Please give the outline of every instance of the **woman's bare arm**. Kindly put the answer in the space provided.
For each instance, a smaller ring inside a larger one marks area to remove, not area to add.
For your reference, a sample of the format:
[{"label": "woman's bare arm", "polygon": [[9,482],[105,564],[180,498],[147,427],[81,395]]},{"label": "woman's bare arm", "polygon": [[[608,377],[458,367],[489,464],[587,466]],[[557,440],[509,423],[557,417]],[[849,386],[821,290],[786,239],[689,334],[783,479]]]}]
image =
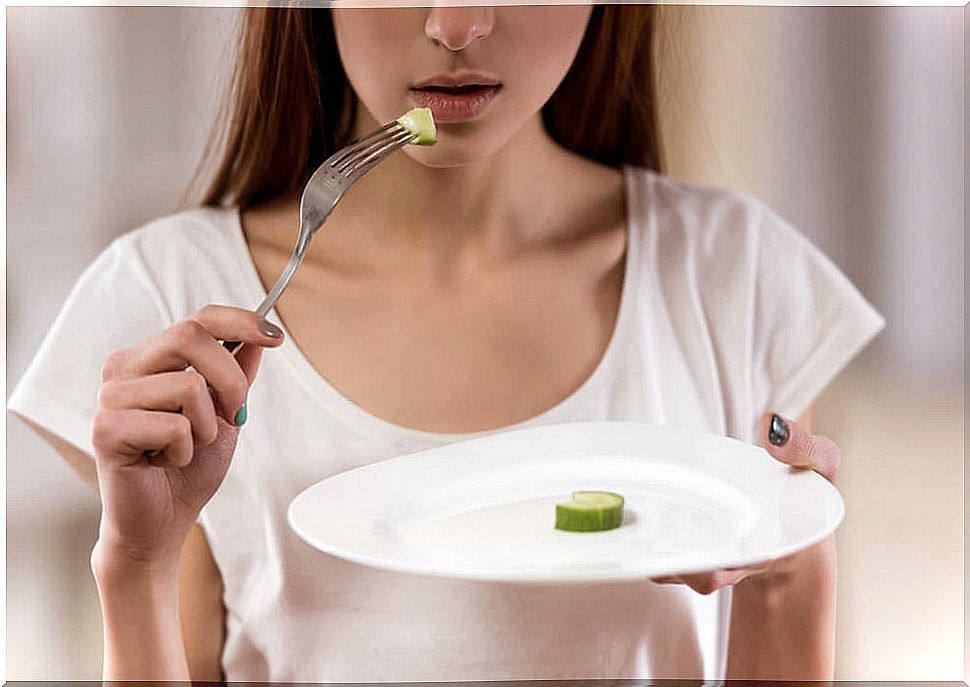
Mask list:
[{"label": "woman's bare arm", "polygon": [[[181,631],[191,681],[222,682],[221,655],[225,637],[225,611],[222,601],[222,580],[204,532],[197,524],[192,530],[183,548],[179,569],[179,611]],[[97,488],[97,473],[93,457],[22,416],[18,416],[39,435],[53,446],[86,483]]]},{"label": "woman's bare arm", "polygon": [[[734,587],[727,672],[728,680],[832,680],[834,671],[836,560],[835,536],[831,535],[821,542],[788,558],[772,572],[744,579]],[[811,407],[797,422],[807,430],[811,430],[812,412]]]},{"label": "woman's bare arm", "polygon": [[181,626],[190,675],[193,682],[223,682],[221,656],[225,640],[225,608],[222,601],[223,587],[221,576],[202,527],[197,524],[192,530],[183,548],[179,576]]}]

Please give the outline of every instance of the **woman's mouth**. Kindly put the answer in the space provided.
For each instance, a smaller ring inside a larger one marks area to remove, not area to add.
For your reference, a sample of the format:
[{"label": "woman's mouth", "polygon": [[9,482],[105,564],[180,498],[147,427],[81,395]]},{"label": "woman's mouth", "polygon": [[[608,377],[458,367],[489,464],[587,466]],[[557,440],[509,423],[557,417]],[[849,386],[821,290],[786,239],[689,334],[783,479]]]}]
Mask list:
[{"label": "woman's mouth", "polygon": [[410,89],[411,98],[418,106],[430,108],[436,122],[454,122],[474,119],[482,114],[488,107],[502,88],[500,84],[468,84],[457,86],[433,85]]}]

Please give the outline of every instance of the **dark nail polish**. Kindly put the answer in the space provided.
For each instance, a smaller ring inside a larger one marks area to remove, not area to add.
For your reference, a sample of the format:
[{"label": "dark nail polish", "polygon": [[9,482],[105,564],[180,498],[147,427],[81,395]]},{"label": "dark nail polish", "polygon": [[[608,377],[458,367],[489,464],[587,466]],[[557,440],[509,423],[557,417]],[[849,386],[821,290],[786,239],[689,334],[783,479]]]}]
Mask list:
[{"label": "dark nail polish", "polygon": [[237,426],[242,426],[247,421],[248,417],[248,404],[244,402],[236,413],[234,417],[234,424]]},{"label": "dark nail polish", "polygon": [[282,330],[275,325],[264,319],[260,326],[260,332],[271,338],[281,338],[283,334]]},{"label": "dark nail polish", "polygon": [[781,447],[788,441],[789,435],[789,427],[783,418],[776,414],[772,414],[769,433],[769,440],[772,445]]}]

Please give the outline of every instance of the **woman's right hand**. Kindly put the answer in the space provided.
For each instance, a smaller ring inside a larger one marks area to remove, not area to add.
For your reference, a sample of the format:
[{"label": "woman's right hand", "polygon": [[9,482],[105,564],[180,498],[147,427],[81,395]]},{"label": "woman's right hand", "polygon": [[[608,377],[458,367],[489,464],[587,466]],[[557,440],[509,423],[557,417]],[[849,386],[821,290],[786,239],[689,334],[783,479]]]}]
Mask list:
[{"label": "woman's right hand", "polygon": [[[92,436],[103,508],[98,544],[94,553],[94,564],[131,563],[152,565],[177,564],[182,546],[201,509],[215,493],[226,474],[247,409],[245,402],[258,368],[263,348],[279,346],[283,340],[282,331],[253,312],[231,307],[210,305],[171,327],[131,347],[112,353],[105,362]],[[235,358],[219,341],[242,341],[245,345]],[[158,451],[151,459],[145,453]]]}]

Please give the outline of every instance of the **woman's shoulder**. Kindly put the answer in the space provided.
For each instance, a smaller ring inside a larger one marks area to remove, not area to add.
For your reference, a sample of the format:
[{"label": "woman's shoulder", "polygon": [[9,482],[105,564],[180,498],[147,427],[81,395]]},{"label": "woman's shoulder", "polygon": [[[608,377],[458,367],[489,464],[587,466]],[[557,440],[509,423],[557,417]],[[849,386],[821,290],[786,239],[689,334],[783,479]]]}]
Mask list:
[{"label": "woman's shoulder", "polygon": [[116,249],[131,253],[142,254],[146,257],[158,256],[160,251],[169,259],[173,256],[189,257],[195,255],[202,249],[206,252],[231,247],[238,224],[238,210],[234,208],[195,207],[155,218],[131,229],[118,236],[112,242]]},{"label": "woman's shoulder", "polygon": [[117,260],[124,263],[165,300],[193,304],[200,300],[235,297],[245,274],[243,253],[248,249],[239,229],[238,210],[233,208],[197,207],[158,217],[125,232],[112,241],[106,252],[113,252]]},{"label": "woman's shoulder", "polygon": [[776,214],[765,201],[750,193],[724,186],[681,179],[643,167],[630,167],[631,173],[637,186],[638,194],[646,203],[651,211],[657,212],[669,217],[680,217],[685,220],[690,219],[694,225],[709,223],[744,223],[754,221],[761,222],[767,216]]},{"label": "woman's shoulder", "polygon": [[750,193],[725,186],[680,179],[642,167],[632,167],[634,214],[639,220],[642,231],[647,232],[654,241],[684,243],[702,248],[699,254],[716,256],[723,259],[733,254],[749,257],[765,239],[783,243],[803,243],[806,239],[802,234],[764,200]]}]

